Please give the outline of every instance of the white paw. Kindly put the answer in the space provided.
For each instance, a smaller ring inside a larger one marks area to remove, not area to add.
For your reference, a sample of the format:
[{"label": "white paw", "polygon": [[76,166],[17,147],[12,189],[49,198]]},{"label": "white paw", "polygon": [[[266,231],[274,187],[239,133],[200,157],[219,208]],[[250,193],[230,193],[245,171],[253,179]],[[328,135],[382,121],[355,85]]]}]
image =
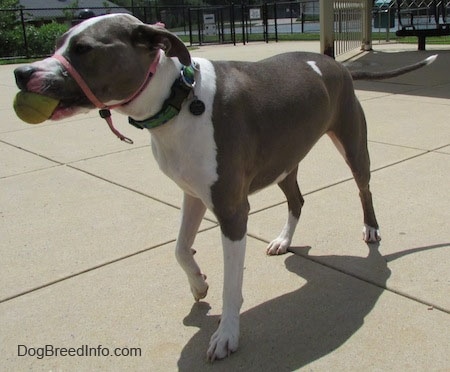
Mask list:
[{"label": "white paw", "polygon": [[202,274],[199,274],[192,278],[189,278],[190,288],[196,302],[197,302],[201,299],[205,298],[207,294],[209,286],[206,282],[206,275]]},{"label": "white paw", "polygon": [[381,240],[381,237],[379,229],[369,226],[366,224],[365,223],[363,230],[363,240],[368,243],[373,243],[377,242]]},{"label": "white paw", "polygon": [[291,243],[290,239],[285,238],[281,237],[278,237],[269,244],[267,248],[266,253],[268,255],[278,255],[285,254]]},{"label": "white paw", "polygon": [[233,352],[237,351],[239,340],[239,320],[231,321],[226,321],[222,320],[216,332],[212,335],[207,353],[207,359],[211,362],[217,359],[222,359],[228,356]]}]

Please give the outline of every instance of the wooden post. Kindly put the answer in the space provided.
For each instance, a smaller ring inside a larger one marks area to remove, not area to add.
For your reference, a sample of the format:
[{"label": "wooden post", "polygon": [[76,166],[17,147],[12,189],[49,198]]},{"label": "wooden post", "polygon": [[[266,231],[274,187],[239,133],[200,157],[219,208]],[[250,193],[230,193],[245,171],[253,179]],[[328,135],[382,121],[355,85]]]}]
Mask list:
[{"label": "wooden post", "polygon": [[363,6],[362,12],[363,18],[363,28],[362,41],[361,50],[367,51],[372,50],[372,8],[373,0],[365,0]]},{"label": "wooden post", "polygon": [[334,50],[334,17],[333,0],[320,0],[320,52],[329,56],[333,58],[335,57]]}]

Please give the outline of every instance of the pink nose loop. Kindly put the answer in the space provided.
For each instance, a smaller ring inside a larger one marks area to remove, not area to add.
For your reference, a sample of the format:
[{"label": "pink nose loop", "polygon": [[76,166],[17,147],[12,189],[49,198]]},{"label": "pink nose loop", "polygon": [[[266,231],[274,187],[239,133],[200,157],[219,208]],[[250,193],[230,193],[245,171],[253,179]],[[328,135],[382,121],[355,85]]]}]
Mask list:
[{"label": "pink nose loop", "polygon": [[128,143],[133,144],[132,140],[124,136],[114,128],[111,116],[110,109],[122,106],[134,100],[145,88],[153,75],[156,71],[160,58],[161,51],[159,49],[158,53],[147,71],[146,77],[141,85],[132,95],[118,103],[113,105],[107,105],[97,98],[83,78],[63,55],[55,53],[52,57],[59,61],[76,82],[83,92],[93,105],[100,109],[100,116],[106,120],[111,130],[119,139]]},{"label": "pink nose loop", "polygon": [[74,80],[75,80],[86,96],[97,108],[106,108],[106,105],[99,100],[91,90],[79,73],[77,72],[66,58],[60,54],[53,54],[53,58],[57,59],[64,67]]}]

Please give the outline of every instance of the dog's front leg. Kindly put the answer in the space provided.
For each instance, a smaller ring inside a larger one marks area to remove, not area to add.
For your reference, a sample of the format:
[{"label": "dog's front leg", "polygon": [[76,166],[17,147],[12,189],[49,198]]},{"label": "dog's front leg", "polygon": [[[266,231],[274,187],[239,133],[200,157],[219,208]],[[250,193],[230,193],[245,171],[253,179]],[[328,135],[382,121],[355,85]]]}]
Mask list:
[{"label": "dog's front leg", "polygon": [[[239,314],[243,302],[242,289],[244,264],[246,245],[246,234],[248,213],[249,209],[248,202],[245,202],[241,208],[237,207],[232,217],[224,218],[221,214],[216,211],[221,227],[224,264],[223,299],[223,305],[220,323],[218,328],[211,338],[207,354],[208,360],[222,359],[228,356],[233,352],[237,350],[239,341]],[[229,205],[229,209],[234,209]]]},{"label": "dog's front leg", "polygon": [[206,276],[202,273],[193,256],[196,252],[191,248],[193,244],[202,219],[206,210],[204,203],[199,199],[185,193],[183,201],[181,225],[176,245],[176,258],[180,265],[187,274],[192,293],[196,301],[198,301],[207,295],[208,285],[206,282]]},{"label": "dog's front leg", "polygon": [[222,314],[219,326],[215,333],[212,335],[207,353],[208,360],[213,361],[216,359],[222,359],[228,356],[233,352],[237,350],[239,341],[239,313],[243,302],[242,291],[244,262],[246,243],[246,235],[240,241],[233,241],[222,235],[224,262],[223,304]]}]

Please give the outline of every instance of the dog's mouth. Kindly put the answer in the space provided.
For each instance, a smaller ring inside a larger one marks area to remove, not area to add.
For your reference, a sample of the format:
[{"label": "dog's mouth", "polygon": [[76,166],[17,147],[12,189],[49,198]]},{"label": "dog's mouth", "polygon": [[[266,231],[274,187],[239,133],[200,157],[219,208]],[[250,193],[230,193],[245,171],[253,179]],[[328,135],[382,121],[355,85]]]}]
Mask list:
[{"label": "dog's mouth", "polygon": [[[90,111],[91,107],[89,107],[90,103],[83,100],[68,100],[64,99],[59,101],[59,102],[49,119],[52,120],[60,120],[76,115],[76,114]],[[51,98],[56,98],[55,96]]]},{"label": "dog's mouth", "polygon": [[[45,60],[40,64],[45,66],[43,67],[37,64],[23,67],[16,69],[16,83],[20,90],[18,96],[21,95],[22,103],[37,111],[44,111],[46,120],[61,120],[75,115],[79,113],[85,113],[89,111],[94,107],[78,86],[65,72],[60,66],[49,65],[52,61]],[[52,102],[51,105],[52,111],[47,107],[45,107],[48,102]],[[48,66],[53,68],[43,68]]]},{"label": "dog's mouth", "polygon": [[83,112],[87,112],[94,107],[76,84],[69,79],[65,78],[59,78],[51,79],[47,78],[42,80],[39,84],[29,84],[27,88],[29,91],[58,100],[59,102],[49,119],[52,120],[60,120]]},{"label": "dog's mouth", "polygon": [[65,91],[61,89],[25,89],[20,92],[37,94],[44,97],[58,101],[58,103],[49,117],[48,120],[61,120],[75,115],[81,113],[86,113],[90,111],[93,107],[90,101],[80,92],[75,92],[69,95],[66,91],[67,94],[59,93]]},{"label": "dog's mouth", "polygon": [[81,111],[80,109],[72,107],[64,107],[58,106],[53,112],[49,119],[52,120],[61,120],[75,115]]},{"label": "dog's mouth", "polygon": [[59,120],[67,118],[83,112],[87,112],[91,109],[85,104],[85,99],[60,99],[58,95],[43,93],[39,90],[35,90],[21,89],[16,95],[14,99],[13,106],[17,116],[26,123],[31,124],[39,124],[48,120]]}]

